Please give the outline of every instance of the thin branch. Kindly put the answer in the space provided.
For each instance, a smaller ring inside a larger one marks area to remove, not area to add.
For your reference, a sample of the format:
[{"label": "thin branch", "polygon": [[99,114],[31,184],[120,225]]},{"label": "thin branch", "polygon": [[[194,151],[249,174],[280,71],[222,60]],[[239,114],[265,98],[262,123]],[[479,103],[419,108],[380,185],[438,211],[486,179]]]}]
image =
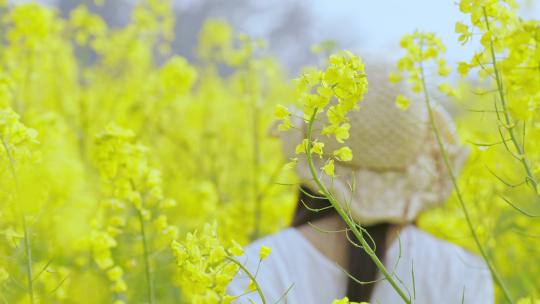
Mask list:
[{"label": "thin branch", "polygon": [[294,283],[292,283],[283,294],[276,302],[273,303],[276,304],[282,301],[292,289],[294,287]]},{"label": "thin branch", "polygon": [[498,196],[513,208],[524,215],[532,218],[536,218],[540,217],[540,214],[532,214],[520,208],[514,204],[509,200],[503,196],[501,195]]},{"label": "thin branch", "polygon": [[506,181],[502,178],[500,177],[494,172],[486,165],[485,164],[486,169],[496,178],[501,182],[507,186],[507,187],[514,188],[519,186],[525,183],[526,182],[522,182],[517,184],[512,184]]},{"label": "thin branch", "polygon": [[263,304],[267,304],[267,301],[264,295],[260,286],[255,277],[244,265],[234,258],[227,255],[226,259],[234,263],[235,264],[248,276],[255,286],[258,293]]},{"label": "thin branch", "polygon": [[322,233],[327,233],[325,234],[334,233],[340,233],[349,231],[349,229],[345,228],[346,229],[333,230],[329,230],[323,229],[319,227],[311,222],[307,222],[307,224],[316,230]]},{"label": "thin branch", "polygon": [[301,199],[300,201],[307,210],[314,212],[318,212],[333,208],[331,205],[321,208],[312,208],[307,205],[304,201],[304,200]]}]

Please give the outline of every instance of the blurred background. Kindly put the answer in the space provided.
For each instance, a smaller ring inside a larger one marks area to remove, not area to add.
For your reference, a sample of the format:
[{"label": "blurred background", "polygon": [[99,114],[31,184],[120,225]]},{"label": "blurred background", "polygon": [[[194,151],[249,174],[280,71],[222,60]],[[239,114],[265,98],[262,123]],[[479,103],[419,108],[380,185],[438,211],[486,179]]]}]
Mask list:
[{"label": "blurred background", "polygon": [[[479,48],[480,33],[473,33],[472,41],[462,47],[455,32],[455,21],[469,23],[466,16],[460,13],[456,0],[391,0],[377,1],[343,0],[286,0],[172,0],[172,7],[164,0],[52,0],[30,1],[8,0],[10,4],[36,3],[40,4],[5,6],[7,0],[0,0],[4,42],[0,51],[0,122],[7,121],[16,126],[15,131],[40,139],[20,148],[16,136],[13,145],[22,152],[17,168],[19,180],[0,174],[0,231],[9,241],[0,243],[0,281],[0,303],[28,303],[32,288],[44,303],[152,303],[190,303],[222,274],[210,272],[216,262],[191,247],[210,253],[245,244],[289,225],[298,195],[296,176],[287,164],[278,140],[267,133],[275,121],[275,107],[299,101],[292,79],[305,67],[320,64],[327,50],[348,49],[361,56],[385,56],[393,62],[404,54],[399,47],[399,38],[416,30],[435,32],[446,44],[448,64],[455,76],[458,62],[470,60]],[[472,154],[459,179],[480,241],[516,299],[540,294],[540,226],[537,218],[518,212],[515,206],[534,214],[540,214],[540,196],[529,187],[521,164],[502,144],[501,122],[493,113],[493,84],[478,77],[479,68],[461,80],[453,79],[461,96],[444,101],[455,117],[462,142],[468,143]],[[527,144],[527,155],[540,175],[540,75],[527,69],[514,69],[516,62],[509,62],[507,72],[516,76],[527,92],[509,104],[517,121],[523,121],[523,142]],[[433,210],[419,219],[418,225],[437,236],[479,253],[455,195],[444,208]],[[518,0],[522,19],[540,19],[539,0]],[[0,173],[15,168],[0,153]],[[267,41],[267,49],[259,50],[259,42],[237,32]],[[536,50],[540,50],[540,37],[532,30],[524,35],[536,38]],[[21,218],[11,208],[18,205],[28,215]],[[185,261],[192,260],[205,265],[195,269]],[[316,44],[325,48],[317,55],[312,51]],[[33,220],[28,232],[24,228],[26,218]],[[111,170],[118,167],[138,168],[142,170]],[[149,227],[148,239],[141,231],[143,226]],[[141,196],[151,198],[140,207]],[[23,254],[23,238],[30,254]],[[497,299],[502,300],[501,288],[496,289]],[[202,231],[197,237],[187,233]],[[29,269],[40,275],[36,280]],[[89,289],[96,292],[84,298]],[[527,60],[519,67],[530,67]]]},{"label": "blurred background", "polygon": [[[329,39],[336,43],[336,48],[347,49],[362,54],[383,54],[393,59],[400,55],[398,43],[400,37],[417,29],[436,32],[442,39],[448,50],[447,57],[450,64],[470,57],[478,45],[475,41],[462,46],[454,29],[455,21],[464,21],[466,17],[461,14],[455,1],[410,0],[406,1],[398,0],[370,1],[346,0],[335,1],[315,0],[310,1],[294,0],[285,1],[273,0],[173,0],[177,22],[175,26],[176,37],[173,46],[173,52],[182,55],[192,61],[196,60],[194,50],[197,43],[197,36],[204,21],[209,18],[221,18],[231,24],[234,29],[248,34],[253,37],[266,39],[272,56],[276,56],[293,76],[303,66],[316,63],[316,58],[310,50],[312,45]],[[42,0],[38,2],[58,7],[64,16],[80,4],[85,3],[93,11],[100,14],[110,26],[120,27],[130,22],[131,9],[137,1],[133,0],[106,1],[103,5],[96,6],[93,0]],[[525,19],[540,18],[540,5],[533,0],[522,0],[522,15]],[[14,3],[31,2],[27,0],[15,0]]]}]

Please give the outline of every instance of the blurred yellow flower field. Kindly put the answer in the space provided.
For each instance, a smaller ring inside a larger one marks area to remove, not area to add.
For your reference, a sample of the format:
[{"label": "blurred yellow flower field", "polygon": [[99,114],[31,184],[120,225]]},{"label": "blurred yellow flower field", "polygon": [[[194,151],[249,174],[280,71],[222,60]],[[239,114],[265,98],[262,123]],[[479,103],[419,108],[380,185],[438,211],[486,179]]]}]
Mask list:
[{"label": "blurred yellow flower field", "polygon": [[[298,189],[292,161],[283,157],[279,141],[269,131],[278,119],[280,131],[291,128],[289,105],[294,105],[316,116],[326,107],[332,107],[323,132],[344,145],[333,152],[309,138],[297,143],[299,156],[329,156],[323,170],[327,175],[334,176],[334,160],[346,162],[355,157],[346,145],[350,127],[345,114],[356,110],[365,91],[369,89],[370,76],[363,73],[362,55],[340,50],[320,51],[322,66],[306,67],[299,76],[290,77],[277,59],[268,54],[265,42],[238,32],[222,20],[210,19],[201,27],[196,48],[197,60],[188,60],[171,52],[175,23],[170,1],[140,0],[135,7],[129,25],[112,27],[82,5],[63,18],[55,9],[35,3],[9,4],[0,0],[0,210],[0,303],[244,303],[226,294],[226,287],[237,272],[246,271],[237,259],[246,244],[289,225]],[[407,82],[413,94],[433,93],[426,105],[440,101],[454,113],[460,137],[470,150],[469,159],[455,183],[456,190],[446,206],[423,214],[417,224],[434,234],[477,253],[487,260],[495,282],[498,303],[536,303],[540,297],[540,21],[519,19],[514,0],[461,0],[459,6],[467,21],[455,24],[461,44],[476,38],[482,45],[473,56],[453,65],[444,59],[445,47],[435,33],[414,32],[395,43],[403,48],[404,56],[395,64],[395,72],[388,76],[392,82]],[[406,112],[413,96],[399,96],[395,105]],[[261,268],[272,250],[264,246],[259,253]],[[248,292],[261,292],[254,273]],[[462,75],[456,85],[447,80],[452,70]],[[332,97],[340,104],[328,105]],[[350,303],[346,298],[333,303]]]}]

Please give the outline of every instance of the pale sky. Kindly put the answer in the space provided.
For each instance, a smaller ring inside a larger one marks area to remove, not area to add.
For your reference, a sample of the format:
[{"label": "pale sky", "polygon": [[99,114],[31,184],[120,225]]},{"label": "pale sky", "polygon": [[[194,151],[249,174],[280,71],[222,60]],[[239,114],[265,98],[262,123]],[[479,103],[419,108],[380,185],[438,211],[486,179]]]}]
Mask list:
[{"label": "pale sky", "polygon": [[[467,17],[460,12],[455,0],[382,0],[377,1],[359,0],[345,0],[335,1],[313,0],[312,8],[319,14],[322,24],[332,24],[344,30],[361,33],[365,45],[357,45],[361,49],[365,49],[376,52],[384,51],[390,49],[397,49],[397,44],[401,36],[416,30],[435,32],[440,36],[447,47],[447,56],[449,60],[460,60],[464,57],[469,56],[477,45],[471,45],[461,46],[457,39],[454,29],[456,21],[468,22]],[[540,4],[533,9],[529,8],[524,16],[540,19]]]}]

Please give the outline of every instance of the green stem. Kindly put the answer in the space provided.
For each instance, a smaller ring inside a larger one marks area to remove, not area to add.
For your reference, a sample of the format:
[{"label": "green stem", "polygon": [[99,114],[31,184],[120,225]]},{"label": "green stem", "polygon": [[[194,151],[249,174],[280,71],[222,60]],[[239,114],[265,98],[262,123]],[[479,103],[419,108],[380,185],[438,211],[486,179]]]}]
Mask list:
[{"label": "green stem", "polygon": [[154,304],[154,289],[153,282],[151,276],[150,266],[149,251],[146,237],[144,219],[141,211],[138,208],[137,211],[140,223],[140,231],[142,239],[143,244],[143,248],[145,271],[147,286],[148,299],[150,304]]},{"label": "green stem", "polygon": [[318,109],[315,109],[308,123],[308,127],[306,153],[309,167],[312,177],[317,185],[324,195],[330,202],[332,206],[342,218],[358,240],[359,240],[362,247],[381,272],[385,278],[391,285],[405,303],[409,304],[413,302],[411,300],[397,284],[381,261],[365,239],[364,238],[361,231],[357,227],[357,225],[345,211],[337,201],[330,191],[325,187],[319,178],[314,165],[313,159],[311,154],[313,125]]},{"label": "green stem", "polygon": [[260,235],[261,206],[261,198],[258,179],[259,175],[260,167],[260,156],[259,133],[259,126],[258,122],[259,118],[259,107],[256,99],[254,99],[253,106],[253,134],[252,132],[253,140],[253,192],[255,207],[254,213],[255,229],[252,236],[252,239],[256,239]]},{"label": "green stem", "polygon": [[420,70],[422,82],[424,97],[429,116],[430,124],[434,133],[446,167],[457,195],[458,200],[464,213],[467,223],[477,247],[478,248],[490,271],[494,280],[501,288],[506,299],[511,303],[513,303],[513,301],[508,290],[494,266],[491,262],[484,248],[483,247],[475,230],[468,210],[464,202],[464,201],[461,189],[458,184],[451,164],[450,163],[447,151],[443,143],[438,129],[435,122],[429,95],[427,91],[424,71],[422,63],[420,61]]},{"label": "green stem", "polygon": [[[511,140],[515,148],[518,153],[518,157],[527,175],[527,179],[528,183],[532,186],[535,193],[540,194],[538,187],[538,182],[534,176],[529,162],[525,156],[525,152],[522,144],[518,143],[517,137],[514,131],[514,123],[511,118],[508,109],[507,105],[507,101],[504,92],[504,85],[502,80],[501,75],[498,69],[498,65],[492,40],[490,40],[490,54],[496,80],[499,97],[503,108],[503,112],[505,121],[505,126],[511,138]],[[490,30],[490,25],[485,7],[483,7],[483,14],[488,33]]]},{"label": "green stem", "polygon": [[232,262],[241,268],[246,274],[254,284],[263,304],[267,304],[267,302],[262,290],[255,277],[244,265],[234,258],[229,256],[225,258]]},{"label": "green stem", "polygon": [[25,215],[23,213],[22,215],[22,219],[24,234],[24,243],[26,255],[26,266],[28,286],[28,293],[30,298],[30,302],[33,304],[35,303],[34,296],[33,285],[32,262],[32,257],[30,241],[29,232],[26,221]]},{"label": "green stem", "polygon": [[256,81],[255,80],[253,73],[253,67],[248,63],[242,66],[244,91],[250,100],[251,107],[252,141],[252,172],[253,178],[252,191],[254,206],[253,214],[254,216],[254,229],[251,235],[252,240],[256,239],[259,235],[261,226],[260,222],[261,218],[261,197],[258,177],[260,173],[260,152],[259,123],[260,109],[257,94],[251,90],[250,80]]},{"label": "green stem", "polygon": [[9,160],[10,166],[10,170],[16,183],[17,189],[18,187],[18,180],[16,172],[15,162],[13,156],[10,151],[6,141],[1,135],[0,137],[4,150],[5,150]]},{"label": "green stem", "polygon": [[[28,296],[29,294],[31,304],[35,304],[33,286],[32,263],[31,245],[29,233],[24,212],[21,216],[23,225],[24,239],[24,244],[26,256],[26,267],[28,286]],[[8,157],[10,165],[10,169],[15,182],[16,194],[19,190],[18,176],[17,178],[16,170],[15,161],[7,144],[6,140],[2,137],[0,139]],[[20,212],[18,207],[15,207],[15,213],[17,214]]]}]

